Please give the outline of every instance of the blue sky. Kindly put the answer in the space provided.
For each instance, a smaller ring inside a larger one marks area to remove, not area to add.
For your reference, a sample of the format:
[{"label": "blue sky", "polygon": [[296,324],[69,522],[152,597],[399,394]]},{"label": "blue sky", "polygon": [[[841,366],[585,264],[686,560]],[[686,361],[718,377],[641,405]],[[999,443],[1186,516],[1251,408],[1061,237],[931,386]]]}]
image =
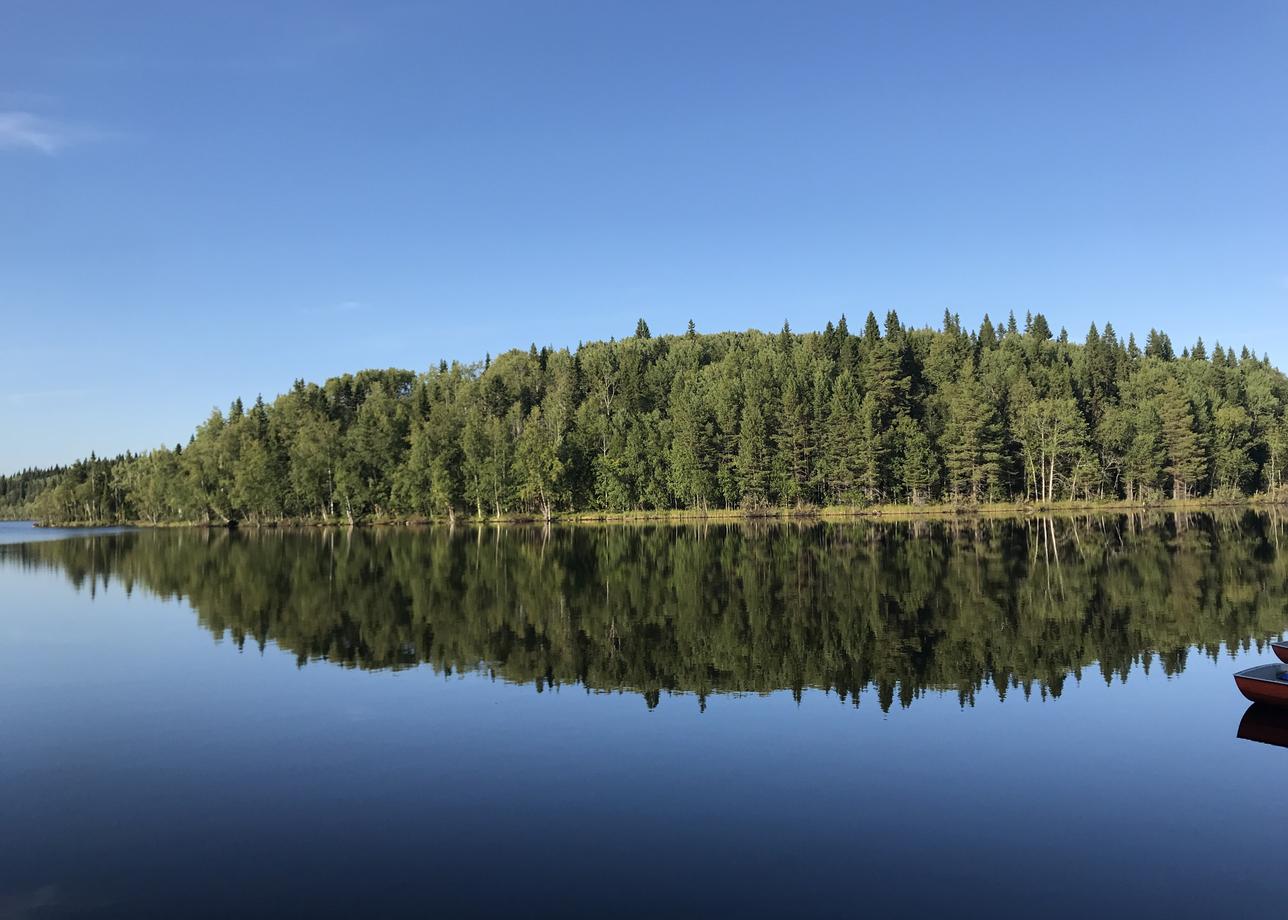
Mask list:
[{"label": "blue sky", "polygon": [[1163,326],[1177,342],[1246,343],[1288,364],[1288,4],[617,2],[83,4],[10,0],[0,30],[0,471],[183,440],[214,405],[369,366],[427,367],[441,358],[471,360],[512,347],[630,334],[642,314],[656,332],[761,327],[819,328],[830,318],[896,308],[907,322],[937,324],[946,306],[974,325],[984,312],[1040,310],[1080,338],[1090,322],[1111,318],[1120,332]]}]

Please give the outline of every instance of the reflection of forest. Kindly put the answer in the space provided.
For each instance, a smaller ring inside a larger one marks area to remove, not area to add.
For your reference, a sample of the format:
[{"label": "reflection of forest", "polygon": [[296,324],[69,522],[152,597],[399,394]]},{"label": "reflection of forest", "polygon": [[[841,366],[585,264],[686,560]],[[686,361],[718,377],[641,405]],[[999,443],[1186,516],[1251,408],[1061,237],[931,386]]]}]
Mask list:
[{"label": "reflection of forest", "polygon": [[1221,643],[1246,644],[1284,630],[1288,572],[1279,549],[1280,520],[1248,512],[1226,517],[1126,517],[762,526],[334,530],[299,532],[151,531],[0,547],[0,560],[11,565],[55,567],[80,588],[116,582],[190,600],[205,628],[239,643],[275,643],[305,662],[317,659],[364,668],[395,668],[427,663],[444,671],[480,669],[515,682],[639,691],[654,705],[661,691],[715,692],[823,688],[849,698],[872,686],[884,708],[896,698],[905,706],[926,689],[956,691],[966,703],[985,687],[1059,694],[1064,681],[1095,663],[1106,680],[1125,675],[1135,661],[1179,672],[1191,645],[1215,656]]}]

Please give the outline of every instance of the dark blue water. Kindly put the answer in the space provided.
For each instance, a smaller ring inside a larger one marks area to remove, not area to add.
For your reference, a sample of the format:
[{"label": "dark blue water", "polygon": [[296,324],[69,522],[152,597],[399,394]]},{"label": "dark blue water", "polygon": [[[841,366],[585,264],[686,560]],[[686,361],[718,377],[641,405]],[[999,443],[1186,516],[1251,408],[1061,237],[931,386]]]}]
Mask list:
[{"label": "dark blue water", "polygon": [[925,526],[446,532],[215,535],[192,531],[97,536],[0,547],[0,917],[541,915],[550,916],[873,915],[1234,915],[1273,908],[1281,893],[1288,749],[1235,737],[1246,708],[1229,675],[1271,656],[1254,644],[1285,631],[1288,573],[1275,520],[1244,518],[1175,520],[990,524],[984,531]]}]

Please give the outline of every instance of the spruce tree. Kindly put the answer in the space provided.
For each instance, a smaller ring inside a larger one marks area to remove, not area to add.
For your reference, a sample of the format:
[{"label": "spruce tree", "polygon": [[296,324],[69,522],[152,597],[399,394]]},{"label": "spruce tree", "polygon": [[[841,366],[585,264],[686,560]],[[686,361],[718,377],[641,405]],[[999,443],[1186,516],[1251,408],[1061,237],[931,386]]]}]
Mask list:
[{"label": "spruce tree", "polygon": [[878,322],[873,312],[869,311],[866,318],[862,335],[865,345],[871,346],[881,339],[881,334]]},{"label": "spruce tree", "polygon": [[1169,377],[1158,399],[1157,411],[1161,422],[1162,438],[1166,453],[1165,470],[1172,480],[1174,499],[1185,500],[1193,487],[1203,474],[1205,465],[1204,456],[1195,426],[1191,404],[1187,395],[1174,378]]},{"label": "spruce tree", "polygon": [[823,432],[819,471],[827,502],[835,504],[847,502],[853,497],[858,466],[857,448],[860,438],[857,422],[859,403],[850,373],[843,370],[837,377],[829,402]]},{"label": "spruce tree", "polygon": [[989,316],[985,314],[982,321],[978,336],[978,341],[981,351],[987,351],[997,347],[997,335]]},{"label": "spruce tree", "polygon": [[944,460],[951,491],[957,496],[978,502],[999,479],[1002,460],[1002,436],[994,405],[986,398],[976,372],[973,357],[964,365],[958,382],[950,387],[948,395],[948,417],[944,435]]},{"label": "spruce tree", "polygon": [[939,463],[928,436],[913,419],[905,415],[898,420],[895,431],[898,442],[898,473],[901,484],[912,504],[921,504],[925,498],[934,488],[939,476]]},{"label": "spruce tree", "polygon": [[767,440],[767,424],[758,400],[749,400],[744,408],[740,428],[736,466],[743,504],[753,508],[765,505],[769,500],[770,461]]},{"label": "spruce tree", "polygon": [[806,500],[810,482],[813,478],[813,459],[814,449],[808,407],[794,378],[789,377],[783,385],[775,435],[775,468],[778,494],[785,505]]},{"label": "spruce tree", "polygon": [[884,491],[886,475],[885,469],[888,450],[887,435],[881,420],[881,414],[873,393],[869,392],[860,402],[857,427],[858,441],[856,445],[856,473],[857,485],[867,502],[872,503],[881,500]]},{"label": "spruce tree", "polygon": [[713,425],[701,395],[692,379],[687,375],[676,380],[672,387],[670,402],[672,439],[669,451],[670,487],[684,508],[706,508],[714,486],[711,468],[711,453],[714,437]]}]

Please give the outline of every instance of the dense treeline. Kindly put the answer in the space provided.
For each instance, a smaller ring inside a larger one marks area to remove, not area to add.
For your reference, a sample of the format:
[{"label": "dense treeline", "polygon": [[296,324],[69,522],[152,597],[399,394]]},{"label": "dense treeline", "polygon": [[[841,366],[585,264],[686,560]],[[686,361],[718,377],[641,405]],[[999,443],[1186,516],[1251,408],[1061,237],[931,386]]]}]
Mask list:
[{"label": "dense treeline", "polygon": [[66,468],[54,467],[46,469],[29,469],[13,475],[0,476],[0,519],[9,519],[26,516],[34,506],[39,495],[47,488],[59,485],[67,472]]},{"label": "dense treeline", "polygon": [[820,333],[731,333],[653,337],[642,319],[633,337],[560,350],[514,350],[478,365],[444,364],[423,374],[400,370],[365,371],[316,385],[300,382],[275,400],[213,412],[185,445],[0,479],[0,510],[52,522],[121,520],[267,523],[287,519],[355,522],[366,519],[540,516],[548,519],[560,511],[800,507],[891,503],[1173,499],[1278,492],[1283,484],[1288,380],[1266,360],[1199,342],[1177,354],[1166,334],[1152,331],[1143,349],[1093,325],[1081,345],[1055,335],[1040,314],[996,328],[988,318],[973,332],[946,313],[941,330],[905,328],[892,311],[882,327],[872,314],[856,335],[843,319]]},{"label": "dense treeline", "polygon": [[1285,526],[1277,517],[1244,513],[1235,515],[983,520],[960,523],[767,525],[617,528],[409,528],[365,530],[143,531],[111,536],[0,546],[0,564],[55,568],[87,591],[110,585],[188,599],[205,629],[242,647],[274,644],[298,658],[369,669],[431,666],[445,673],[479,670],[540,688],[570,685],[640,692],[654,705],[662,692],[760,692],[817,687],[854,700],[871,690],[884,709],[932,690],[952,692],[968,703],[984,689],[1060,694],[1068,678],[1093,669],[1106,680],[1125,679],[1136,664],[1178,673],[1193,646],[1207,655],[1283,633],[1288,596],[1288,556],[1277,547]]}]

